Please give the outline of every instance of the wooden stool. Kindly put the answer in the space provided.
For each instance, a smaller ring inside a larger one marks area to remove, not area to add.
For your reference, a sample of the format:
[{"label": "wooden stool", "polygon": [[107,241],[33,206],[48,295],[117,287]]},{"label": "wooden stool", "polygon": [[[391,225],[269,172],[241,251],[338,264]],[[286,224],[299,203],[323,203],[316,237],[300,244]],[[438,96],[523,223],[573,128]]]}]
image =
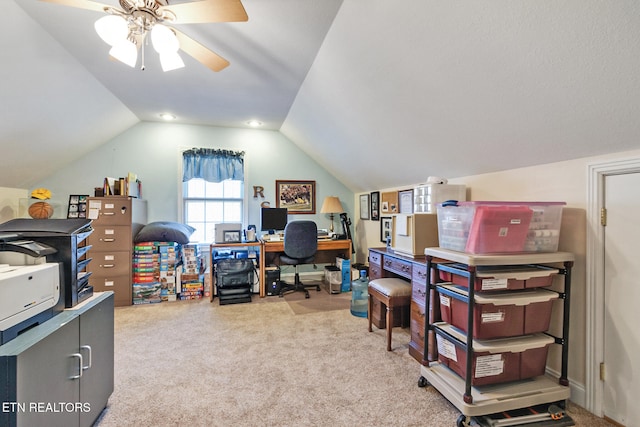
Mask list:
[{"label": "wooden stool", "polygon": [[[393,323],[393,309],[399,306],[402,311],[406,308],[410,306],[412,290],[411,283],[399,278],[381,278],[370,281],[368,285],[369,301],[368,318],[369,328],[369,332],[372,332],[372,319],[373,299],[378,300],[387,307],[386,318],[387,340],[387,351],[391,351],[391,346]],[[405,317],[403,313],[402,318],[404,328]]]}]

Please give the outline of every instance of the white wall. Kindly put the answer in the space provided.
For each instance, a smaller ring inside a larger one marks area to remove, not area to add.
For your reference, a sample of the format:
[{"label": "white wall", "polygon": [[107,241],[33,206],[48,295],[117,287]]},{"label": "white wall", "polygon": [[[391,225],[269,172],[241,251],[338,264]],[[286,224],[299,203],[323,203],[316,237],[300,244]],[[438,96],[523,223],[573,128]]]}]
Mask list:
[{"label": "white wall", "polygon": [[18,189],[14,188],[0,187],[0,224],[14,218],[18,218],[27,214],[26,210],[30,201],[28,198],[29,192],[25,189]]},{"label": "white wall", "polygon": [[[319,213],[324,197],[330,195],[338,196],[349,215],[353,210],[353,193],[310,158],[279,132],[247,129],[141,122],[82,158],[35,185],[35,187],[46,187],[52,191],[52,201],[61,204],[54,217],[65,218],[69,194],[94,194],[94,187],[101,187],[105,176],[122,177],[130,171],[137,174],[143,185],[143,197],[148,203],[149,221],[179,221],[178,194],[180,177],[181,150],[197,147],[208,147],[245,151],[245,168],[248,187],[248,224],[259,224],[260,204],[266,200],[275,208],[275,181],[280,179],[289,180],[316,180],[316,215],[294,215],[290,219],[314,219],[320,228],[329,228],[329,216]],[[253,186],[263,186],[265,199],[253,198]]]},{"label": "white wall", "polygon": [[[584,390],[585,379],[586,311],[586,268],[585,264],[587,223],[586,213],[587,203],[588,164],[610,160],[640,158],[640,149],[628,152],[585,158],[499,172],[453,179],[449,179],[449,184],[466,184],[468,200],[537,201],[563,201],[567,203],[564,210],[559,250],[575,253],[576,261],[573,268],[570,329],[569,364],[569,378],[575,390]],[[363,248],[384,246],[380,241],[379,221],[358,220],[356,223],[357,237]],[[550,366],[559,371],[557,348],[551,351]],[[358,251],[357,262],[366,262],[366,252]],[[360,209],[357,202],[359,195],[356,194],[354,200],[356,210]],[[575,396],[571,398],[580,403],[580,396]],[[359,211],[354,214],[359,218]],[[381,190],[398,190],[394,188]]]}]

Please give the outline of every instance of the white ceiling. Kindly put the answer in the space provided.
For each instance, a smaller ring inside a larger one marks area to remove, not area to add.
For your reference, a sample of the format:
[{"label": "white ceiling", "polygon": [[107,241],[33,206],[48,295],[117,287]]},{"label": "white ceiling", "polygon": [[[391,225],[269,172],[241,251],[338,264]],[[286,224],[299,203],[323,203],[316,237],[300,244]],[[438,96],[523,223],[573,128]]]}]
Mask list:
[{"label": "white ceiling", "polygon": [[[0,123],[0,143],[4,149],[0,186],[27,187],[70,161],[69,152],[80,156],[140,121],[157,121],[162,110],[174,113],[182,123],[242,127],[253,117],[284,134],[356,192],[424,182],[429,175],[456,177],[640,148],[640,79],[640,2],[629,0],[484,0],[469,2],[445,0],[243,0],[249,22],[181,25],[177,28],[229,60],[232,65],[216,74],[184,54],[185,69],[162,73],[153,50],[147,51],[145,72],[108,59],[108,47],[96,35],[92,25],[101,14],[35,0],[3,0],[5,18],[0,30],[2,119]],[[101,1],[116,6],[116,0]]]}]

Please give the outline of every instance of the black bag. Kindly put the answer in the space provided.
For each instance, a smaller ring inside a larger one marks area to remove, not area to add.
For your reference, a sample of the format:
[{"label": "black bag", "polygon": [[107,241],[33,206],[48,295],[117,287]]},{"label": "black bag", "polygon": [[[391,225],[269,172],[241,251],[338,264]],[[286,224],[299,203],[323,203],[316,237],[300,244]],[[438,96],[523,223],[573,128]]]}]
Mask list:
[{"label": "black bag", "polygon": [[216,286],[219,288],[243,286],[252,286],[254,283],[254,276],[255,268],[252,260],[245,258],[240,259],[225,259],[218,261],[215,268],[216,270]]}]

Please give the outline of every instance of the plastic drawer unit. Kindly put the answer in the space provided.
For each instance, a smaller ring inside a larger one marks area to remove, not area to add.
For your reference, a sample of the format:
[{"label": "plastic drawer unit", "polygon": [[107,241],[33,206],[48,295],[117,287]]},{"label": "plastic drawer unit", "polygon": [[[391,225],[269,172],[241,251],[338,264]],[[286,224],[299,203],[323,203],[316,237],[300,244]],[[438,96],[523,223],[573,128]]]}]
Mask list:
[{"label": "plastic drawer unit", "polygon": [[[473,317],[473,338],[480,339],[492,339],[527,335],[546,331],[549,327],[553,302],[559,297],[556,292],[543,289],[529,290],[498,294],[482,294],[478,293],[474,294]],[[466,333],[467,329],[469,298],[467,290],[456,286],[437,286],[439,294],[441,319]]]},{"label": "plastic drawer unit", "polygon": [[544,334],[535,334],[511,338],[506,338],[494,340],[473,340],[473,353],[467,353],[461,344],[466,340],[465,335],[457,329],[445,323],[436,324],[436,336],[438,351],[438,358],[440,362],[462,377],[466,376],[467,357],[472,357],[471,385],[478,386],[521,380],[544,375],[549,345],[555,342],[553,338]]}]

